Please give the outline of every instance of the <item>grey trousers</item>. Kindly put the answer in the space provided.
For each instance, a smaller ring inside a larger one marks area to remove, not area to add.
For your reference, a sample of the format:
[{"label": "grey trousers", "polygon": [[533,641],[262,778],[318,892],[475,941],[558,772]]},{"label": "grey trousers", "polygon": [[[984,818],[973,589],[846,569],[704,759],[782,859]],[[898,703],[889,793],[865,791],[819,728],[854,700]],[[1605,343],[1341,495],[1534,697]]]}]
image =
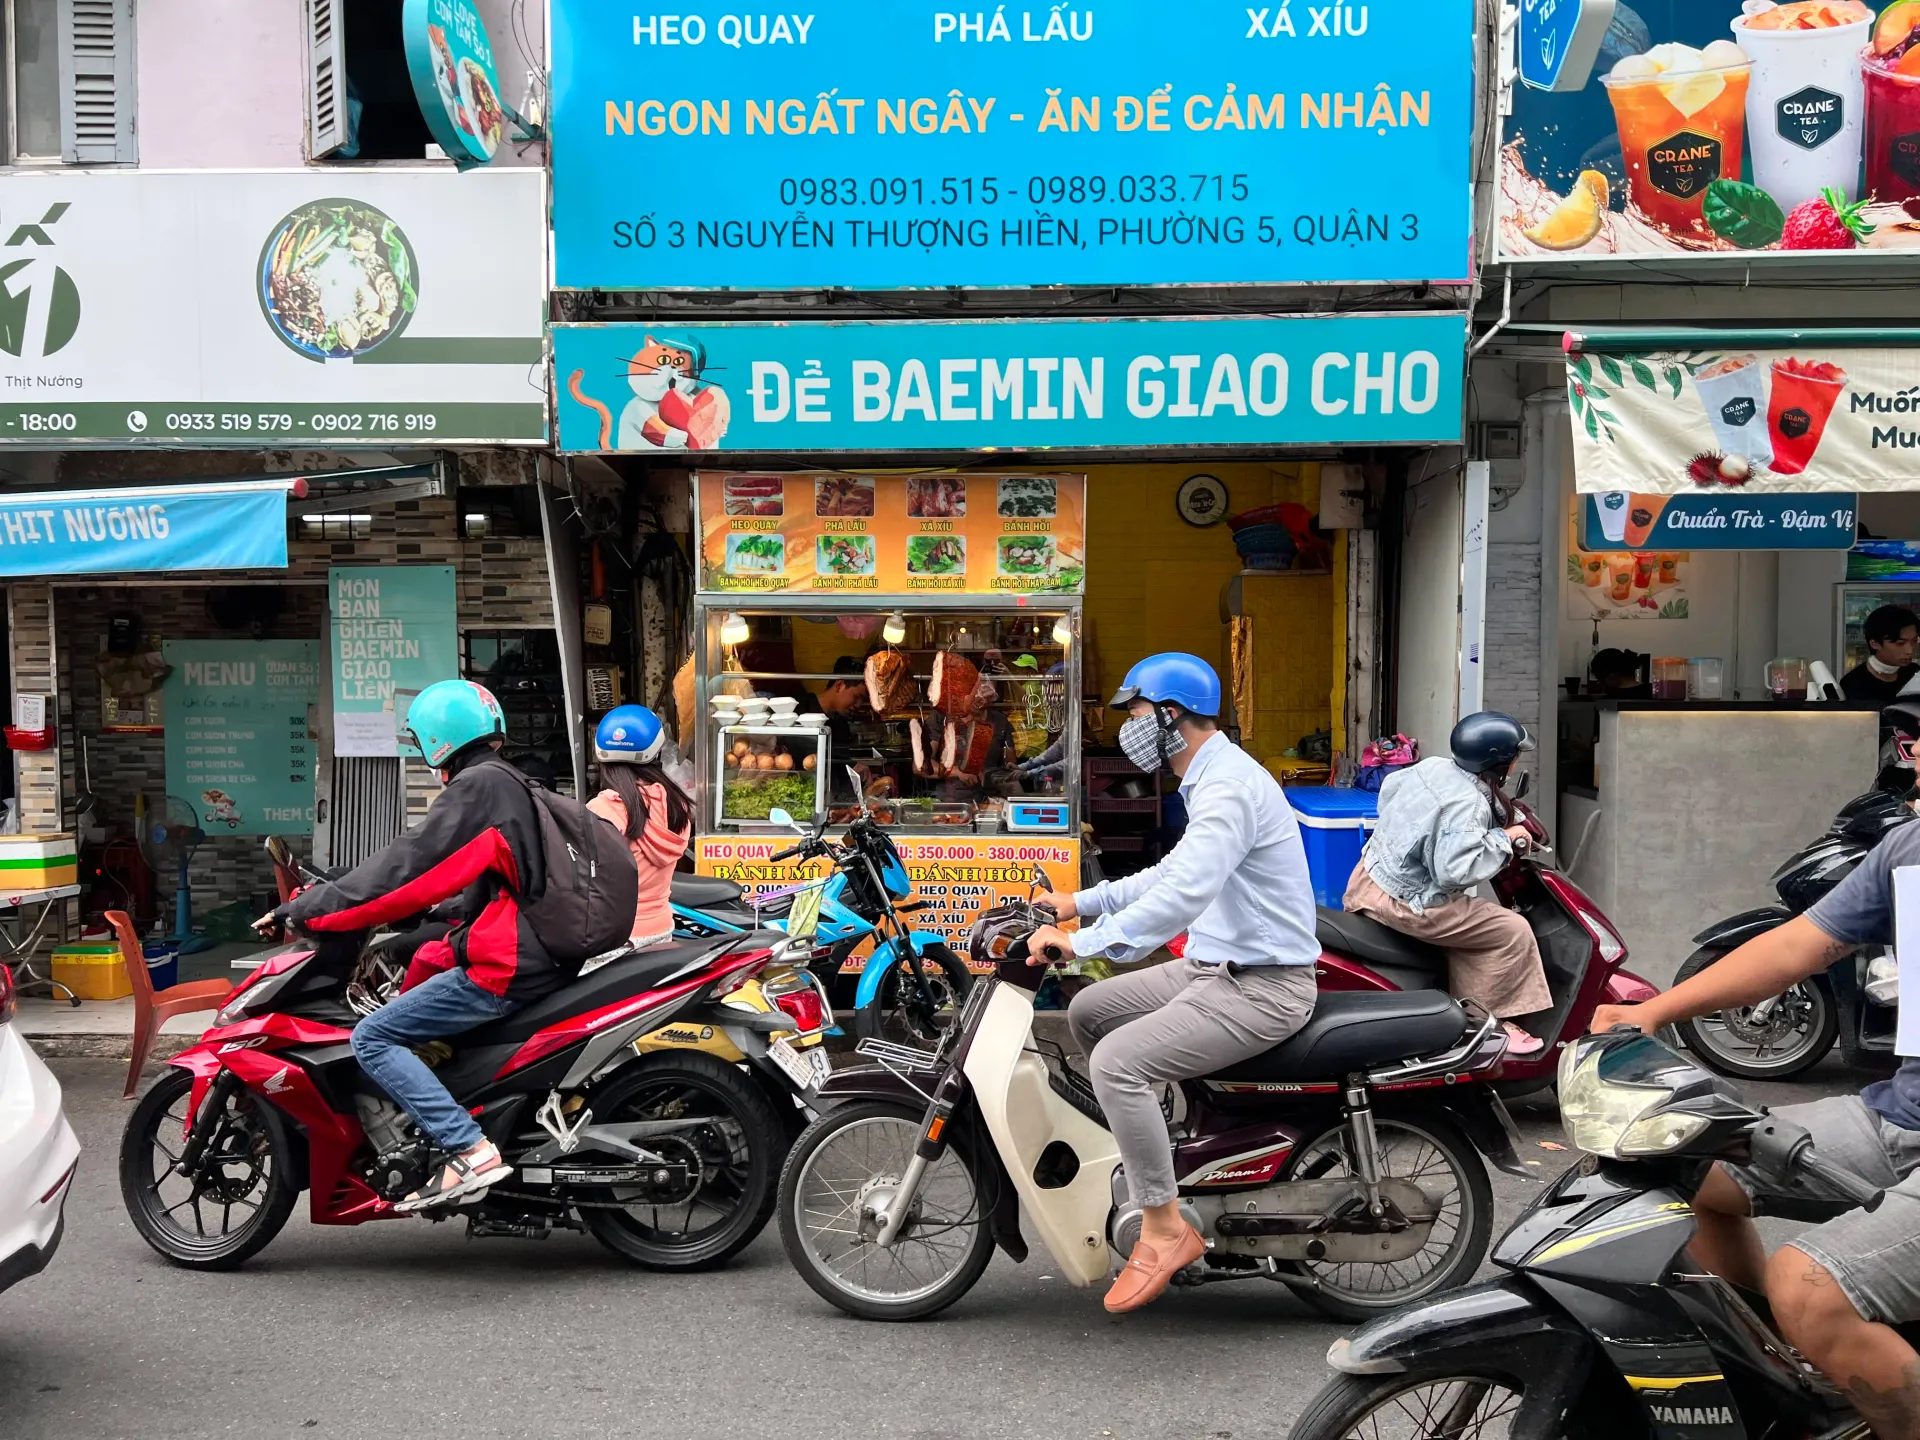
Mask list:
[{"label": "grey trousers", "polygon": [[1235,967],[1178,960],[1107,979],[1078,993],[1069,1005],[1069,1026],[1089,1062],[1091,1079],[1121,1153],[1132,1198],[1142,1207],[1169,1203],[1177,1194],[1170,1139],[1155,1086],[1176,1080],[1201,1077],[1277,1045],[1309,1020],[1317,1000],[1317,980],[1312,965]]}]

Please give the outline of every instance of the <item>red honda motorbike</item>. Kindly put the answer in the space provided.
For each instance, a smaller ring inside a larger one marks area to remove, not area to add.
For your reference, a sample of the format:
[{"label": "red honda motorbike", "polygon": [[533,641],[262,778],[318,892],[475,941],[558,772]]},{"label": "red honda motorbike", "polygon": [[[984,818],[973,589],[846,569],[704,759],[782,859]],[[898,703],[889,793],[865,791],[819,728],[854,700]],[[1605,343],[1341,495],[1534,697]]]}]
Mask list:
[{"label": "red honda motorbike", "polygon": [[[516,1013],[427,1048],[438,1077],[475,1118],[516,1172],[469,1203],[423,1212],[430,1219],[465,1214],[471,1235],[543,1238],[555,1228],[585,1230],[628,1260],[655,1269],[688,1270],[717,1266],[751,1242],[771,1216],[781,1164],[791,1140],[790,1101],[760,1074],[697,1051],[638,1049],[635,1042],[669,1024],[698,1034],[808,1035],[825,1023],[818,993],[804,981],[768,1012],[730,1005],[727,997],[762,974],[787,938],[761,932],[661,946],[612,959]],[[270,1242],[306,1189],[313,1223],[347,1225],[396,1216],[393,1204],[424,1183],[438,1157],[409,1117],[359,1068],[348,1042],[357,1014],[348,989],[366,986],[369,956],[358,934],[299,939],[268,958],[229,998],[198,1045],[182,1053],[135,1107],[122,1141],[120,1172],[124,1202],[140,1235],[167,1260],[196,1270],[235,1268]]]},{"label": "red honda motorbike", "polygon": [[[1519,798],[1513,797],[1515,823],[1525,824],[1535,844],[1526,855],[1517,854],[1490,884],[1499,900],[1525,917],[1536,936],[1553,1002],[1551,1011],[1511,1018],[1549,1043],[1531,1055],[1504,1057],[1500,1086],[1511,1094],[1550,1084],[1562,1048],[1585,1033],[1598,1005],[1640,1003],[1658,994],[1658,987],[1623,969],[1627,946],[1599,906],[1563,875],[1543,862],[1554,858],[1545,826]],[[1316,933],[1323,952],[1316,969],[1322,992],[1447,989],[1447,952],[1358,914],[1320,907]]]}]

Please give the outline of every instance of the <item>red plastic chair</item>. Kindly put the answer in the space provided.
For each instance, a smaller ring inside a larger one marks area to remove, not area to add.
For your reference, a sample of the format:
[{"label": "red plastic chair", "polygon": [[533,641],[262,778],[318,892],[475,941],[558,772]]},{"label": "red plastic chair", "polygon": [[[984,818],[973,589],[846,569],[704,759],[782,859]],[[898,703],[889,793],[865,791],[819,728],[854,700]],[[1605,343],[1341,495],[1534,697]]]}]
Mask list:
[{"label": "red plastic chair", "polygon": [[176,1015],[218,1009],[234,988],[230,981],[216,979],[178,984],[158,992],[154,990],[143,949],[128,913],[108,910],[104,917],[116,932],[132,988],[135,1005],[135,1021],[127,1080],[123,1098],[130,1100],[136,1098],[140,1076],[153,1041],[164,1021]]}]

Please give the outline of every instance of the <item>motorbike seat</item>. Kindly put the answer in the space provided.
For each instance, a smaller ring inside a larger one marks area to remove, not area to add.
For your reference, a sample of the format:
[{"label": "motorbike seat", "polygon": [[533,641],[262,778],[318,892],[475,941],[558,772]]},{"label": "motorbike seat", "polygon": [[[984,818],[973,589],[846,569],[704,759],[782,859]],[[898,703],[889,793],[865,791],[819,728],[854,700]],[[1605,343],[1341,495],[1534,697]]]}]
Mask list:
[{"label": "motorbike seat", "polygon": [[1239,1081],[1339,1080],[1349,1072],[1443,1050],[1459,1042],[1467,1028],[1467,1016],[1455,1000],[1442,991],[1432,990],[1327,992],[1320,994],[1314,1014],[1300,1030],[1275,1048],[1213,1073],[1208,1079]]},{"label": "motorbike seat", "polygon": [[648,948],[609,963],[566,984],[549,995],[509,1015],[470,1030],[457,1037],[458,1049],[465,1051],[492,1045],[516,1044],[561,1021],[615,1003],[661,985],[671,975],[721,949],[729,940],[702,939],[676,942]]},{"label": "motorbike seat", "polygon": [[1316,938],[1322,948],[1369,964],[1415,971],[1444,980],[1447,970],[1447,953],[1439,947],[1410,937],[1366,916],[1353,912],[1316,907]]},{"label": "motorbike seat", "polygon": [[671,879],[670,898],[672,903],[691,909],[704,909],[718,906],[737,907],[742,903],[743,888],[731,881],[714,877],[677,873]]}]

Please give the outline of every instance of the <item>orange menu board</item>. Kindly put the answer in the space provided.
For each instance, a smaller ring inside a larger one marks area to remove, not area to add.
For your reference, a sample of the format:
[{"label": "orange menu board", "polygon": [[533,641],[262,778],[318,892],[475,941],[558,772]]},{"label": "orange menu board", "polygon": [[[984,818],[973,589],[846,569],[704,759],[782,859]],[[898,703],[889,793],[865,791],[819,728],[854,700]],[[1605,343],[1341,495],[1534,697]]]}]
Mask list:
[{"label": "orange menu board", "polygon": [[1084,475],[772,473],[702,471],[696,478],[702,548],[700,589],[711,592],[1076,593],[1082,589],[1085,570],[1085,479]]},{"label": "orange menu board", "polygon": [[[973,837],[915,836],[896,834],[893,838],[914,885],[913,898],[926,906],[908,916],[912,929],[942,933],[953,950],[965,957],[971,925],[983,910],[1030,894],[1029,878],[1037,866],[1059,891],[1080,889],[1080,842],[1068,837],[1016,834]],[[825,878],[832,872],[824,859],[806,862],[774,861],[769,857],[792,843],[792,836],[704,838],[695,840],[695,873],[732,880],[753,895]],[[856,971],[872,945],[863,942],[849,957],[842,968]]]}]

